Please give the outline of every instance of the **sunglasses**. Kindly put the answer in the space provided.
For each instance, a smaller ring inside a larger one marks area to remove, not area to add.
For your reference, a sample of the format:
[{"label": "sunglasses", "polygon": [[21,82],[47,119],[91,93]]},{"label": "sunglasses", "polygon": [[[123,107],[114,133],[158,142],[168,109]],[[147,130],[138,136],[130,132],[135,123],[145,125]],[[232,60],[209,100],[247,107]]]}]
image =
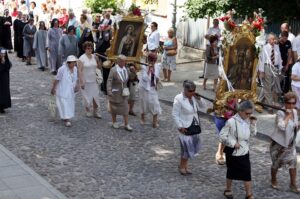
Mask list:
[{"label": "sunglasses", "polygon": [[195,92],[195,88],[194,90],[188,90],[188,92]]},{"label": "sunglasses", "polygon": [[251,115],[253,113],[251,112],[245,112],[246,115]]},{"label": "sunglasses", "polygon": [[286,104],[295,105],[297,103],[295,102],[285,102]]}]

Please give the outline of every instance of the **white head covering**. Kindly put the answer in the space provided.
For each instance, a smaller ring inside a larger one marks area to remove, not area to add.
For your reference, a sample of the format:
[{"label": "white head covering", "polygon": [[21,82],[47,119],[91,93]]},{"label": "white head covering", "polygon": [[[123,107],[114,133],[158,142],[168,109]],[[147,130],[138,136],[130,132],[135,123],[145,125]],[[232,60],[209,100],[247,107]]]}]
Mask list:
[{"label": "white head covering", "polygon": [[66,62],[76,62],[78,60],[76,56],[72,55],[70,55],[69,57],[68,55]]}]

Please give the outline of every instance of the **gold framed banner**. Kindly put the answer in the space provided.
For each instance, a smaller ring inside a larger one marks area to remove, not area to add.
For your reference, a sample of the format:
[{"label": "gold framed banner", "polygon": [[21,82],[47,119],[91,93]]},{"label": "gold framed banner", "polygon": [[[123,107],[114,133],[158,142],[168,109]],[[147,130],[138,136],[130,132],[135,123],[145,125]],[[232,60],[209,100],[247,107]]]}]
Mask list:
[{"label": "gold framed banner", "polygon": [[112,60],[116,60],[118,56],[118,55],[122,54],[126,56],[128,62],[140,62],[140,58],[143,56],[142,52],[144,32],[145,32],[144,19],[142,16],[138,16],[131,14],[128,15],[122,18],[118,25],[118,29],[114,31],[113,37],[111,42],[111,46],[107,51],[107,53],[108,59]]},{"label": "gold framed banner", "polygon": [[[256,38],[252,31],[251,26],[245,23],[237,26],[225,37],[222,47],[223,55],[223,67],[226,78],[222,78],[218,87],[214,104],[214,109],[217,114],[221,116],[224,109],[224,105],[226,105],[228,99],[234,98],[238,100],[250,100],[254,103],[258,100],[257,95],[257,87],[256,83],[257,71],[257,65],[258,61],[257,56],[257,51],[255,46]],[[260,112],[262,107],[257,106],[256,110]]]}]

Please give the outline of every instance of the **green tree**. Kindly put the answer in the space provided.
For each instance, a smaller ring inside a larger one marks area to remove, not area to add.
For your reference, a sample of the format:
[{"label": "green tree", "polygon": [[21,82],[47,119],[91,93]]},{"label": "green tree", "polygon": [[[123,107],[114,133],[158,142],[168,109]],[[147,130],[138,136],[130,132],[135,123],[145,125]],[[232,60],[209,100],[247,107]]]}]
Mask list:
[{"label": "green tree", "polygon": [[123,4],[124,0],[85,0],[85,5],[90,8],[91,8],[93,13],[100,13],[105,9],[109,8],[113,8],[115,12],[119,10],[121,5]]},{"label": "green tree", "polygon": [[215,17],[227,12],[228,10],[235,9],[236,11],[236,15],[242,17],[248,16],[252,16],[253,12],[261,8],[264,10],[264,14],[268,19],[268,21],[282,21],[291,19],[295,18],[300,19],[300,0],[285,1],[279,0],[274,0],[270,1],[264,0],[187,0],[186,5],[185,3],[186,11],[188,16],[195,19],[200,18],[204,18],[208,16]]}]

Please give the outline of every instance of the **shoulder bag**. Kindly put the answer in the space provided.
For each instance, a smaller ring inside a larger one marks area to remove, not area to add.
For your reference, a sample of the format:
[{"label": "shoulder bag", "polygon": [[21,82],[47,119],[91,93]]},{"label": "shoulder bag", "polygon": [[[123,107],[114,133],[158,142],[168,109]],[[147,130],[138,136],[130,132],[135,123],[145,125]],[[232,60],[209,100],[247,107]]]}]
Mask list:
[{"label": "shoulder bag", "polygon": [[187,132],[184,134],[189,136],[193,135],[196,135],[201,133],[200,119],[198,111],[198,108],[196,104],[197,110],[198,122],[196,122],[196,118],[194,117],[191,125],[187,128]]}]

